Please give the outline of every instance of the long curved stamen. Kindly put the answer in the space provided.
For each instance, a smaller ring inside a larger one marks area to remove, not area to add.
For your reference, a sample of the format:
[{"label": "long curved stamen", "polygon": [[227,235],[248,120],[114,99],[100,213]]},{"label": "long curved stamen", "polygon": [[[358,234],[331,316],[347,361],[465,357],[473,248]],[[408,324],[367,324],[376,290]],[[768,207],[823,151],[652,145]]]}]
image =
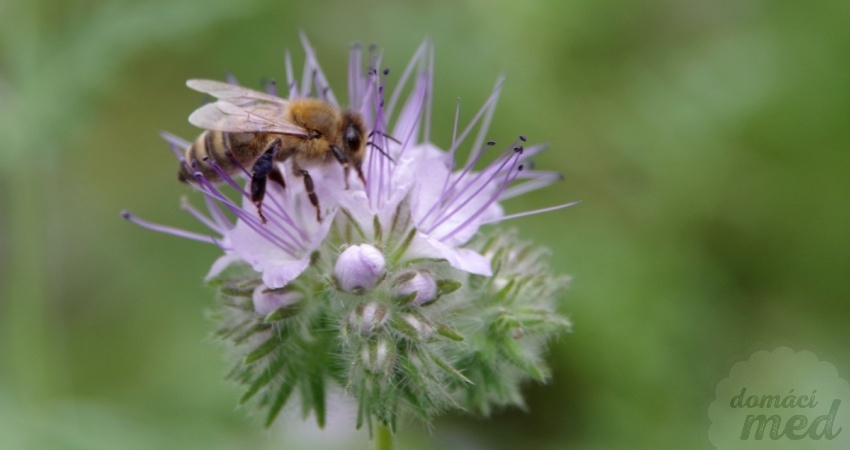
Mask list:
[{"label": "long curved stamen", "polygon": [[[266,214],[269,224],[282,230],[293,243],[304,251],[304,247],[299,239],[292,235],[283,224],[278,222],[273,218],[279,218],[283,219],[284,223],[295,230],[300,236],[302,240],[307,238],[306,234],[292,220],[283,208],[277,203],[277,199],[273,196],[266,196],[266,198],[270,198],[272,203],[275,207],[265,207]],[[213,160],[210,159],[206,161],[216,172],[221,178],[244,197],[250,199],[250,195],[246,190],[242,189],[240,185]]]},{"label": "long curved stamen", "polygon": [[193,240],[214,244],[220,246],[218,240],[213,237],[183,230],[178,228],[152,223],[139,218],[133,215],[128,211],[122,211],[122,217],[139,226],[155,231]]},{"label": "long curved stamen", "polygon": [[221,229],[230,230],[235,226],[230,220],[224,213],[219,206],[213,199],[208,196],[204,195],[203,197],[208,210],[211,216]]},{"label": "long curved stamen", "polygon": [[487,220],[482,222],[482,225],[500,222],[507,220],[554,211],[574,206],[581,203],[581,201],[575,201],[567,203],[550,207],[508,215],[498,218]]},{"label": "long curved stamen", "polygon": [[[444,209],[438,220],[429,227],[427,232],[430,233],[452,216],[458,212],[477,196],[483,190],[489,186],[491,181],[497,176],[499,171],[494,171],[490,178],[480,185],[480,187],[471,194],[469,196],[466,200],[456,207],[450,212],[446,213]],[[506,165],[512,160],[514,165],[516,165],[521,155],[522,151],[522,147],[517,147],[513,158],[506,159],[502,164],[502,166]],[[508,183],[513,180],[507,181],[511,174],[508,172],[505,183]],[[497,197],[488,201],[488,205],[492,203]],[[503,185],[500,189],[502,190],[507,186],[503,184]],[[463,191],[460,192],[456,198],[459,198]],[[469,186],[475,185],[474,183],[470,183]],[[515,178],[516,174],[512,176]]]},{"label": "long curved stamen", "polygon": [[[530,180],[518,185],[512,186],[505,191],[500,197],[500,201],[506,200],[512,198],[537,190],[550,185],[557,181],[562,179],[562,174],[555,172],[536,172],[531,178]],[[527,172],[535,172],[533,171],[524,171],[522,176],[518,178],[524,178],[528,176]]]},{"label": "long curved stamen", "polygon": [[[505,164],[514,156],[519,154],[518,164],[522,159],[523,147],[517,147],[517,140],[511,146],[506,149],[491,163],[483,170],[479,172],[469,181],[461,183],[470,172],[472,166],[468,166],[444,193],[445,203],[441,204],[441,208],[445,210],[460,197],[461,193],[470,186],[475,185],[483,176],[490,176],[491,180],[500,173],[507,167],[512,170],[512,166]],[[455,192],[460,186],[461,192]],[[477,162],[477,159],[473,162]]]},{"label": "long curved stamen", "polygon": [[247,212],[240,206],[232,202],[229,198],[225,196],[199,172],[194,175],[200,188],[205,195],[209,195],[229,209],[235,215],[259,235],[291,256],[295,257],[298,252],[294,247],[273,233],[257,218]]},{"label": "long curved stamen", "polygon": [[215,222],[211,219],[207,217],[202,213],[191,205],[185,195],[180,198],[180,208],[188,212],[199,221],[206,226],[212,230],[220,234],[224,235],[228,229],[222,229],[219,224]]},{"label": "long curved stamen", "polygon": [[[445,203],[453,193],[456,186],[471,169],[472,165],[467,165],[458,177],[457,176],[450,186],[443,188],[440,195],[433,203],[431,207],[422,218],[422,223],[426,220],[434,213],[445,208]],[[491,141],[487,143],[487,147],[491,147],[496,143]],[[450,177],[451,178],[452,173],[448,172],[446,183]],[[479,151],[479,157],[484,153]]]},{"label": "long curved stamen", "polygon": [[493,194],[487,202],[486,202],[461,224],[449,233],[440,238],[441,241],[445,241],[464,229],[484,213],[492,204],[498,200],[499,195],[518,175],[522,171],[523,166],[519,165],[513,174],[509,173],[506,174],[504,181],[497,191],[497,192]]}]

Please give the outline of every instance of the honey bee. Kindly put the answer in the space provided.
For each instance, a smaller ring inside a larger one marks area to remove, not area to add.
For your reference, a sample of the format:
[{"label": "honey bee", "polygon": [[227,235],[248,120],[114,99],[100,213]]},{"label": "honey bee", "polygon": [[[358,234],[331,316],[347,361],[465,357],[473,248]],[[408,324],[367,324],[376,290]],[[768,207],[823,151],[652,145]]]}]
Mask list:
[{"label": "honey bee", "polygon": [[364,158],[366,142],[365,127],[362,117],[353,111],[342,110],[324,101],[313,98],[282,99],[276,96],[232,84],[210,80],[194,79],[186,82],[189,88],[216,97],[216,101],[200,107],[189,116],[189,123],[206,130],[190,145],[185,154],[186,162],[181,165],[178,175],[180,182],[194,181],[194,172],[199,172],[211,182],[222,182],[219,170],[232,175],[247,169],[250,173],[250,196],[263,223],[267,221],[261,210],[268,178],[285,187],[283,175],[274,163],[291,159],[293,172],[303,178],[306,192],[312,205],[316,208],[317,221],[321,221],[321,211],[312,178],[303,166],[316,163],[327,164],[334,160],[343,166],[347,190],[348,186],[349,169],[353,166],[360,180],[365,184],[361,166]]}]

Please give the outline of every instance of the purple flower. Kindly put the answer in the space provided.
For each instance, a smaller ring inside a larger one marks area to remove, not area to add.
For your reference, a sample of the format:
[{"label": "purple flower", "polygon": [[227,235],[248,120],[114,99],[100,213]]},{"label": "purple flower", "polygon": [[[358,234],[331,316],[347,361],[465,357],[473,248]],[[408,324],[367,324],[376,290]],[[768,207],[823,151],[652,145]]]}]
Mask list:
[{"label": "purple flower", "polygon": [[[483,226],[509,219],[567,207],[572,203],[507,216],[499,202],[549,185],[561,177],[555,172],[530,170],[528,160],[546,146],[528,145],[522,135],[508,145],[498,145],[486,138],[502,85],[501,80],[467,126],[458,126],[459,106],[447,149],[442,149],[431,140],[433,52],[428,40],[419,47],[390,93],[386,88],[391,71],[382,68],[381,53],[352,46],[349,61],[347,102],[343,106],[328,83],[311,46],[302,35],[306,59],[299,83],[290,56],[286,54],[286,85],[280,94],[272,84],[268,93],[289,98],[314,97],[351,112],[347,117],[362,118],[367,136],[362,178],[333,161],[308,167],[314,189],[310,194],[290,160],[274,163],[287,183],[268,182],[260,215],[251,195],[251,173],[243,167],[233,175],[212,158],[201,161],[185,161],[190,142],[169,134],[163,134],[182,165],[181,174],[201,196],[206,212],[183,200],[182,207],[210,230],[207,235],[150,223],[125,212],[124,217],[146,228],[220,246],[223,253],[207,274],[221,304],[217,336],[232,343],[241,355],[230,374],[247,388],[241,402],[256,399],[259,406],[268,409],[266,424],[271,424],[293,393],[299,393],[302,410],[314,412],[320,425],[324,423],[326,384],[336,382],[359,402],[357,427],[375,422],[394,427],[401,410],[426,419],[453,407],[487,414],[493,406],[523,403],[517,389],[527,379],[545,380],[547,372],[541,356],[550,337],[570,329],[570,321],[555,313],[555,301],[568,279],[551,274],[539,250],[519,241],[513,232],[490,233],[474,240]],[[238,99],[222,95],[210,111],[239,111]],[[276,103],[264,94],[250,93],[240,105],[250,107],[252,99]],[[470,154],[464,163],[455,161],[460,151]],[[225,91],[231,93],[231,86],[212,83]],[[279,101],[281,116],[287,105]]]}]

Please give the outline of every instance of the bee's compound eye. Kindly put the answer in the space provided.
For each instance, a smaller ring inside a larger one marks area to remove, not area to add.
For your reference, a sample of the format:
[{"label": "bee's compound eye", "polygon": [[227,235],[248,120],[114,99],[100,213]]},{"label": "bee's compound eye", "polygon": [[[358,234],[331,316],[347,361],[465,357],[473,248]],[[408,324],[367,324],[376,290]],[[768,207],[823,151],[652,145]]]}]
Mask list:
[{"label": "bee's compound eye", "polygon": [[351,149],[355,149],[359,148],[361,140],[361,133],[356,124],[352,123],[346,127],[344,135],[344,139],[347,146]]}]

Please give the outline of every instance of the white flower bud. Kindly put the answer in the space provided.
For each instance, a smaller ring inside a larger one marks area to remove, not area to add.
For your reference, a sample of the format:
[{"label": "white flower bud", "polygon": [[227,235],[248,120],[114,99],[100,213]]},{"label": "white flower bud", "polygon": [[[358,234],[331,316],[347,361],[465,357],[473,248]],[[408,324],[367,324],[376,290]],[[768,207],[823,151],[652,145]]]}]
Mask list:
[{"label": "white flower bud", "polygon": [[356,331],[363,335],[368,335],[382,327],[385,323],[389,315],[386,305],[378,302],[368,302],[368,303],[360,305],[349,314],[349,324],[352,330]]},{"label": "white flower bud", "polygon": [[361,352],[361,357],[365,367],[368,371],[373,373],[388,372],[393,361],[393,353],[386,339],[379,339],[378,341],[362,347]]},{"label": "white flower bud", "polygon": [[411,314],[402,314],[401,317],[404,322],[415,334],[419,339],[424,340],[428,339],[434,331],[434,328],[421,317]]},{"label": "white flower bud", "polygon": [[252,298],[255,312],[261,316],[265,316],[281,308],[292,305],[299,302],[303,296],[299,293],[281,289],[274,290],[268,289],[265,285],[261,285],[254,289]]},{"label": "white flower bud", "polygon": [[405,274],[400,277],[404,280],[396,286],[394,293],[397,297],[406,297],[416,293],[415,297],[411,301],[412,304],[419,306],[427,304],[435,300],[437,293],[437,284],[433,277],[427,273],[417,272],[415,274],[411,273]]},{"label": "white flower bud", "polygon": [[373,246],[366,244],[350,246],[341,253],[334,267],[334,273],[342,290],[349,292],[360,293],[375,286],[385,266],[385,260],[383,254]]}]

